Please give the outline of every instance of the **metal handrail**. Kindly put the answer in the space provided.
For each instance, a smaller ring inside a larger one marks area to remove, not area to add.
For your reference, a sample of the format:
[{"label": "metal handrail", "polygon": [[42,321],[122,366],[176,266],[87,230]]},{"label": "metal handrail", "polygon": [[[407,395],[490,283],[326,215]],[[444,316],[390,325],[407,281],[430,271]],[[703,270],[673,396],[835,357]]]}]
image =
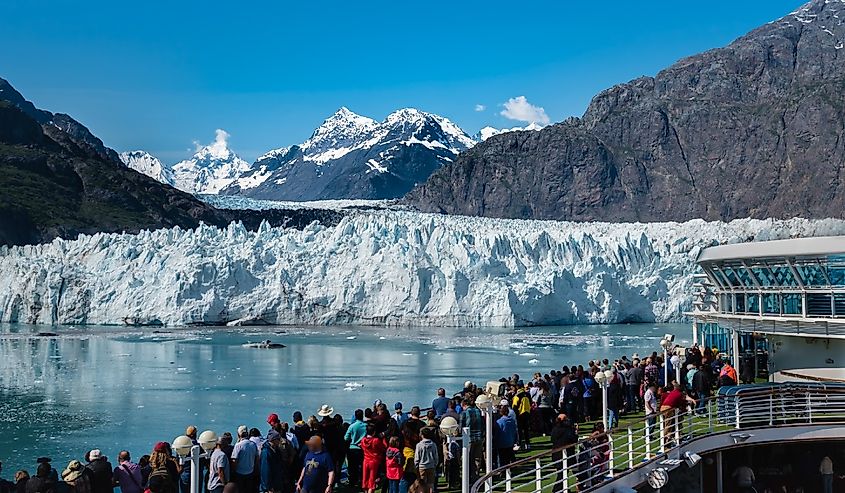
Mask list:
[{"label": "metal handrail", "polygon": [[748,428],[823,423],[845,423],[845,387],[830,388],[822,384],[808,385],[793,384],[757,390],[741,390],[735,394],[709,397],[692,409],[666,411],[644,416],[641,422],[616,432],[598,434],[581,439],[576,443],[543,451],[501,467],[479,478],[470,489],[472,493],[485,493],[517,491],[528,493],[539,493],[543,491],[565,491],[576,485],[581,492],[593,491],[614,478],[649,464],[665,460],[669,452],[696,439],[710,434]]}]

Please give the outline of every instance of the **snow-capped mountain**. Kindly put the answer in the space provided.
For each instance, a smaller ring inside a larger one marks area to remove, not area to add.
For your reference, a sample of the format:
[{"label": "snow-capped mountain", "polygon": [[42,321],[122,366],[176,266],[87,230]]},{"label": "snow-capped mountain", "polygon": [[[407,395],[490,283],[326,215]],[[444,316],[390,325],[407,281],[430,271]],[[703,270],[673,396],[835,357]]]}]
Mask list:
[{"label": "snow-capped mountain", "polygon": [[716,244],[845,233],[844,220],[736,220],[729,223],[696,220],[683,223],[603,223],[509,220],[395,211],[357,211],[346,214],[336,225],[313,224],[302,230],[264,225],[252,233],[236,222],[222,229],[207,225],[191,230],[178,228],[147,231],[137,234],[95,234],[28,247],[0,247],[0,322],[79,324],[161,323],[174,325],[254,320],[274,324],[350,324],[495,326],[678,321],[690,306],[695,260],[701,248]]},{"label": "snow-capped mountain", "polygon": [[536,131],[541,130],[545,127],[535,122],[523,127],[517,127],[498,129],[491,126],[487,126],[481,129],[474,137],[478,142],[484,141],[493,136],[505,133],[519,131]]},{"label": "snow-capped mountain", "polygon": [[412,108],[401,109],[388,115],[382,123],[354,113],[344,106],[323,122],[306,141],[298,145],[273,150],[258,158],[249,171],[239,176],[230,186],[223,189],[222,193],[243,195],[254,198],[278,200],[360,199],[381,199],[401,197],[445,163],[452,162],[458,153],[474,145],[476,141],[448,119]]},{"label": "snow-capped mountain", "polygon": [[215,140],[212,144],[198,148],[195,154],[189,159],[179,162],[172,166],[173,184],[176,188],[191,193],[216,194],[251,169],[251,165],[236,155],[228,146],[229,134],[221,129],[217,129]]},{"label": "snow-capped mountain", "polygon": [[120,160],[129,168],[133,169],[158,181],[173,186],[174,182],[172,169],[164,164],[156,157],[145,151],[139,150],[120,153]]}]

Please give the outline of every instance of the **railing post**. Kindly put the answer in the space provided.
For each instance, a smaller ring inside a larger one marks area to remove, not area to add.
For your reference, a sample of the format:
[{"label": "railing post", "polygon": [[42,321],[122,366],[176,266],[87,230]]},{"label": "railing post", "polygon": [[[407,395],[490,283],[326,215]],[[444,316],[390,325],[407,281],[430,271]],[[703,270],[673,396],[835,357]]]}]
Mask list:
[{"label": "railing post", "polygon": [[465,426],[462,430],[462,435],[461,439],[462,445],[462,493],[470,493],[470,441],[470,428]]},{"label": "railing post", "polygon": [[190,493],[200,493],[202,489],[200,470],[201,447],[198,445],[193,445],[190,451],[190,460],[191,464],[190,479]]},{"label": "railing post", "polygon": [[645,453],[645,459],[650,461],[651,457],[651,431],[649,423],[649,418],[647,418],[644,429]]},{"label": "railing post", "polygon": [[680,409],[676,409],[674,417],[674,424],[675,446],[679,447],[681,442],[680,437],[681,439],[681,426],[683,417],[682,417]]},{"label": "railing post", "polygon": [[[714,404],[715,401],[708,401],[705,405],[705,411],[707,415],[708,421],[708,432],[711,433],[713,432],[712,413],[712,408]],[[718,410],[718,405],[717,408]]]},{"label": "railing post", "polygon": [[659,423],[660,431],[659,429],[660,437],[660,450],[659,448],[660,453],[666,453],[666,447],[665,418],[663,413],[660,413],[659,418]]},{"label": "railing post", "polygon": [[737,394],[734,398],[735,412],[735,427],[736,429],[740,429],[740,408],[739,397]]},{"label": "railing post", "polygon": [[615,454],[614,449],[613,439],[612,435],[608,433],[609,456],[609,460],[608,477],[612,478],[614,474],[613,472],[615,464],[614,463],[614,458]]},{"label": "railing post", "polygon": [[774,408],[773,396],[771,393],[769,396],[769,426],[773,426],[773,417],[774,413],[773,406]]},{"label": "railing post", "polygon": [[634,466],[633,440],[633,431],[630,427],[627,429],[628,443],[628,468],[633,470]]},{"label": "railing post", "polygon": [[807,391],[807,409],[808,423],[811,424],[813,423],[812,409],[811,396],[811,392],[808,388]]},{"label": "railing post", "polygon": [[508,492],[513,491],[512,484],[512,476],[511,469],[512,468],[508,467],[505,472],[506,484],[506,489]]},{"label": "railing post", "polygon": [[562,449],[562,465],[561,463],[562,468],[562,491],[567,492],[569,491],[569,483],[568,478],[569,474],[568,467],[568,455],[566,449]]},{"label": "railing post", "polygon": [[538,457],[535,461],[535,491],[540,493],[542,490],[542,470],[541,459]]}]

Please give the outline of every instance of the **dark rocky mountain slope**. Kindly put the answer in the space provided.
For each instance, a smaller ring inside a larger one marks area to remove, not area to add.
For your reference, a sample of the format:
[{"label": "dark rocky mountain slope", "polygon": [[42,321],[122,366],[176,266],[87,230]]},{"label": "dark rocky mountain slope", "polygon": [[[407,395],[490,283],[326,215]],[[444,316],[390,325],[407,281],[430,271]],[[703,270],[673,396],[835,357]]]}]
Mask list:
[{"label": "dark rocky mountain slope", "polygon": [[22,97],[7,81],[0,79],[0,245],[30,244],[49,241],[56,237],[72,238],[81,233],[135,231],[180,225],[186,228],[196,227],[201,222],[223,226],[234,220],[242,220],[247,227],[256,229],[264,218],[274,225],[302,226],[314,220],[335,221],[338,214],[325,211],[233,211],[216,209],[187,194],[121,165],[118,155],[73,118],[40,110]]},{"label": "dark rocky mountain slope", "polygon": [[647,221],[784,217],[845,217],[845,49],[845,3],[816,0],[779,20],[759,28],[724,47],[684,59],[653,77],[644,77],[613,87],[595,96],[584,115],[536,132],[520,132],[498,135],[462,153],[455,162],[444,166],[405,198],[421,210],[484,216],[576,220]]}]

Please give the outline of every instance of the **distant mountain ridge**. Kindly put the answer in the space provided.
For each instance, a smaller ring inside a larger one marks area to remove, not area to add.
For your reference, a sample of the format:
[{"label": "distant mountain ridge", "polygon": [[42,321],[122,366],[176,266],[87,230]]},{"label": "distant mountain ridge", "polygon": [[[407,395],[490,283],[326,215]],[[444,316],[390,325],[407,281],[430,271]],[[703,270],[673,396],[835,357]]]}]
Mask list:
[{"label": "distant mountain ridge", "polygon": [[612,87],[595,96],[583,116],[533,132],[507,133],[495,136],[465,152],[455,162],[442,167],[405,199],[419,210],[482,216],[570,220],[639,221],[730,220],[736,218],[845,217],[845,24],[845,3],[814,0],[779,20],[756,29],[727,46],[686,58],[655,75]]},{"label": "distant mountain ridge", "polygon": [[191,158],[169,166],[163,164],[159,170],[160,161],[145,151],[131,151],[120,156],[125,165],[189,193],[208,194],[240,195],[252,198],[276,200],[364,199],[400,198],[445,163],[451,162],[461,152],[477,144],[476,140],[447,118],[412,108],[398,109],[379,122],[342,107],[314,130],[311,136],[302,143],[273,149],[260,156],[250,165],[227,146],[228,135],[220,129],[214,143],[200,148]]},{"label": "distant mountain ridge", "polygon": [[[339,214],[328,211],[234,211],[214,208],[190,195],[126,167],[117,153],[106,146],[83,125],[66,114],[54,114],[37,108],[27,100],[4,79],[0,78],[0,245],[34,244],[50,241],[57,237],[74,238],[82,233],[91,234],[102,232],[135,232],[177,226],[193,229],[203,223],[223,227],[236,220],[242,221],[247,228],[256,230],[265,219],[272,225],[305,226],[315,220],[329,223],[339,219]],[[151,171],[162,164],[150,156],[130,153],[125,157],[140,166],[141,161]]]},{"label": "distant mountain ridge", "polygon": [[445,163],[451,162],[460,152],[473,146],[476,142],[460,128],[448,119],[409,107],[393,112],[380,122],[358,115],[343,107],[323,122],[306,141],[301,144],[277,149],[259,158],[250,171],[222,190],[222,194],[236,194],[259,199],[288,200],[351,199],[384,199],[401,197]]}]

